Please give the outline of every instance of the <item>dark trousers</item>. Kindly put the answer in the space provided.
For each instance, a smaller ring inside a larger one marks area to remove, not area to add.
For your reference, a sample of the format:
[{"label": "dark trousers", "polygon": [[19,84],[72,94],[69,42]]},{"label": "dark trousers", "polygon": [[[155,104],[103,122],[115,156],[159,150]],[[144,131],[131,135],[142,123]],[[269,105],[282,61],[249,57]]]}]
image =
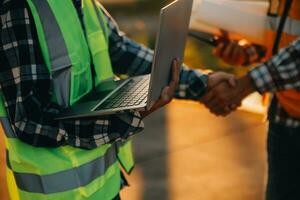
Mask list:
[{"label": "dark trousers", "polygon": [[300,200],[300,128],[289,128],[285,126],[270,123],[269,128],[267,148],[268,152],[268,181],[266,195],[266,200]]}]

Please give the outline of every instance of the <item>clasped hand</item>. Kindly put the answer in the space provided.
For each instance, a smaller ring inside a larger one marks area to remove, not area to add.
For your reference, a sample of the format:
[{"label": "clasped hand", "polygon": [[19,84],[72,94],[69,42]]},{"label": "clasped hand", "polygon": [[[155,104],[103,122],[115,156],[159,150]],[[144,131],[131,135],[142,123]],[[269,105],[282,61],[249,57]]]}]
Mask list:
[{"label": "clasped hand", "polygon": [[[204,96],[200,99],[200,102],[204,103],[207,108],[213,113],[218,116],[225,116],[238,108],[241,104],[242,99],[246,97],[249,94],[256,90],[255,89],[252,82],[250,78],[246,75],[238,79],[233,75],[223,72],[217,72],[209,74],[207,85],[207,90]],[[168,86],[163,89],[160,99],[154,104],[150,110],[140,112],[141,116],[144,117],[167,104],[172,100],[178,84],[179,80],[180,67],[177,60],[174,60],[172,64],[172,77],[171,81]]]},{"label": "clasped hand", "polygon": [[243,78],[237,79],[234,75],[228,74],[224,72],[216,72],[209,74],[208,84],[206,93],[200,100],[210,111],[212,113],[218,116],[225,116],[238,108],[241,104],[242,99],[249,93],[243,90],[244,83]]}]

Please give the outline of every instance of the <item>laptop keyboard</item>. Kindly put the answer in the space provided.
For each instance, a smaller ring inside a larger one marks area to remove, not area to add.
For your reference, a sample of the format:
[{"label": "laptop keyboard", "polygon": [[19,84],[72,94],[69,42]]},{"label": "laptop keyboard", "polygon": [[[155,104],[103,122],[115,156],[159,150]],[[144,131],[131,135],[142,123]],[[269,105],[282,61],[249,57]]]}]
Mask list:
[{"label": "laptop keyboard", "polygon": [[119,108],[126,107],[135,106],[139,105],[147,99],[149,87],[150,76],[144,76],[139,79],[136,79],[132,80],[125,85],[117,91],[96,108],[96,110],[102,110],[114,108]]}]

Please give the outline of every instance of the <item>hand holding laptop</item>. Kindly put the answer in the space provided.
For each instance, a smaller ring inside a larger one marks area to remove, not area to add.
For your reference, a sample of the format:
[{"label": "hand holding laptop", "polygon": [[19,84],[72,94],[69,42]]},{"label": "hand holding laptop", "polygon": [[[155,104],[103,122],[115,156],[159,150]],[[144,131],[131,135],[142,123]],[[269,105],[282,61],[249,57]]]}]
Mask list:
[{"label": "hand holding laptop", "polygon": [[147,116],[160,108],[164,106],[172,101],[173,97],[178,85],[179,79],[180,70],[180,66],[178,60],[176,59],[174,59],[172,63],[172,78],[168,86],[164,87],[160,97],[150,109],[151,110],[144,111],[140,111],[140,113],[143,118]]},{"label": "hand holding laptop", "polygon": [[[178,83],[179,75],[179,67],[182,63],[192,7],[193,0],[176,0],[161,9],[159,25],[151,70],[150,74],[135,76],[119,81],[104,82],[97,87],[78,102],[64,110],[56,119],[58,120],[76,118],[90,117],[139,111],[144,117],[161,107],[165,105],[171,101],[175,92]],[[177,61],[171,63],[175,57]],[[170,74],[172,78],[170,83]]]}]

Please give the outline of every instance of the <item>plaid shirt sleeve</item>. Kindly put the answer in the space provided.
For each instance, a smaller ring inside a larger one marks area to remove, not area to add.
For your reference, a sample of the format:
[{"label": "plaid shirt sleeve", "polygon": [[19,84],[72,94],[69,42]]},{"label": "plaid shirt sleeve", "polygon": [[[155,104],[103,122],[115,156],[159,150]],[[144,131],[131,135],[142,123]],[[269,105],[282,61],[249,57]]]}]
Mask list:
[{"label": "plaid shirt sleeve", "polygon": [[249,76],[252,78],[255,85],[257,89],[260,93],[269,92],[274,92],[291,89],[295,89],[300,91],[300,38],[299,38],[287,47],[282,49],[278,54],[274,56],[266,62],[257,66],[249,72]]},{"label": "plaid shirt sleeve", "polygon": [[0,82],[1,90],[4,96],[5,104],[12,126],[18,138],[27,143],[35,146],[50,147],[54,147],[67,144],[76,147],[90,149],[119,140],[125,139],[131,135],[142,130],[143,126],[139,113],[134,113],[106,116],[97,118],[60,121],[54,120],[57,115],[61,110],[60,106],[50,101],[52,96],[51,77],[44,62],[38,40],[32,16],[28,11],[25,0],[7,0],[1,2],[1,7],[0,11],[1,19],[0,39],[1,37],[0,54]]},{"label": "plaid shirt sleeve", "polygon": [[[109,41],[109,45],[111,59],[115,74],[126,74],[132,76],[147,74],[151,72],[151,68],[153,59],[153,50],[150,49],[128,38],[124,33],[120,31],[117,24],[114,20],[105,9],[101,8],[107,17],[107,22],[110,30]],[[183,65],[181,69],[180,76],[179,85],[175,95],[176,98],[184,99],[197,100],[204,94],[206,89],[208,76],[204,74],[200,72],[202,71],[189,69],[187,66]]]}]

